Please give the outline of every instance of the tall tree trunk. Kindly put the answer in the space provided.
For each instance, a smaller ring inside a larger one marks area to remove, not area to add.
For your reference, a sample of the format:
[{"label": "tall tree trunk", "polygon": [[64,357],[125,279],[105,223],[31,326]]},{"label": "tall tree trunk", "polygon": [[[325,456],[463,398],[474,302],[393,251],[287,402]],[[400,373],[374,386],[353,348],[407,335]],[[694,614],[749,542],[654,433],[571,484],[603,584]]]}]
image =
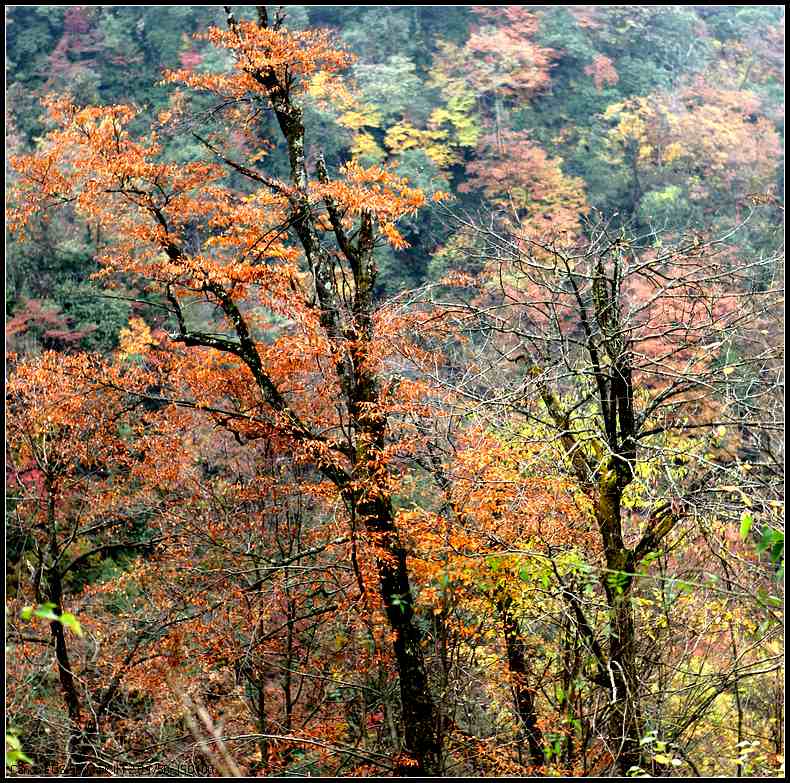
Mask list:
[{"label": "tall tree trunk", "polygon": [[[84,777],[88,772],[88,756],[81,727],[81,703],[76,687],[70,661],[64,628],[60,621],[53,620],[49,625],[53,639],[59,679],[69,718],[69,737],[68,744],[72,774]],[[49,602],[55,605],[54,612],[58,615],[63,614],[61,580],[56,566],[49,574]]]},{"label": "tall tree trunk", "polygon": [[614,759],[614,769],[621,775],[625,775],[632,766],[641,766],[642,756],[640,743],[642,725],[636,659],[636,634],[630,592],[633,578],[628,574],[632,562],[631,551],[624,545],[621,519],[622,475],[612,464],[601,476],[597,510],[597,519],[603,540],[607,569],[604,586],[609,611],[608,666],[610,693],[610,716],[608,722],[608,739]]},{"label": "tall tree trunk", "polygon": [[[422,636],[414,621],[414,601],[410,585],[405,550],[402,546],[396,529],[392,503],[385,477],[377,466],[384,440],[385,418],[366,411],[364,406],[353,405],[351,410],[360,413],[357,422],[360,428],[355,483],[363,489],[349,489],[346,494],[348,503],[352,504],[356,515],[381,550],[377,560],[379,594],[390,626],[394,633],[394,652],[398,668],[406,752],[417,764],[404,763],[398,770],[401,775],[436,775],[441,771],[441,750],[439,738],[439,717],[430,689],[421,643]],[[358,384],[357,388],[363,396],[375,396],[375,380],[369,377],[366,383]]]}]

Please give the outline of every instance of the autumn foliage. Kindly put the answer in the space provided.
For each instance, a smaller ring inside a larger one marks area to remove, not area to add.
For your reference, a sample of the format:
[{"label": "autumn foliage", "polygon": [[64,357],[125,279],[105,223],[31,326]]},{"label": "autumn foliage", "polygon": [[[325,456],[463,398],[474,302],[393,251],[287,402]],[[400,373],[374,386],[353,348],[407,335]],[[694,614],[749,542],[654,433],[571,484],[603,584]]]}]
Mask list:
[{"label": "autumn foliage", "polygon": [[[80,94],[47,94],[36,145],[15,141],[10,157],[8,230],[27,254],[63,233],[72,249],[53,260],[52,279],[68,269],[69,286],[19,297],[7,322],[7,703],[18,770],[88,776],[143,774],[243,776],[633,776],[779,769],[780,592],[775,572],[783,568],[781,423],[780,254],[768,232],[781,210],[774,182],[782,147],[766,106],[778,74],[779,28],[751,54],[735,40],[711,50],[709,70],[690,66],[647,96],[632,41],[646,39],[667,62],[680,55],[663,40],[697,22],[698,39],[709,38],[698,11],[613,7],[469,7],[415,63],[397,52],[370,67],[332,31],[295,23],[261,5],[187,37],[182,33],[156,88],[169,91],[155,111],[134,97],[95,105]],[[102,43],[119,33],[97,10],[69,7],[52,56],[59,77],[108,58]],[[91,280],[129,313],[103,354],[80,350],[98,326],[75,316],[69,298],[88,258]],[[552,104],[555,89],[593,107],[587,125]],[[404,270],[430,244],[429,259],[409,289]],[[425,11],[415,8],[406,37],[424,40]],[[376,84],[375,73],[401,74],[403,84]],[[715,756],[724,736],[732,759]],[[348,38],[364,53],[369,35]],[[416,82],[426,95],[404,95]]]}]

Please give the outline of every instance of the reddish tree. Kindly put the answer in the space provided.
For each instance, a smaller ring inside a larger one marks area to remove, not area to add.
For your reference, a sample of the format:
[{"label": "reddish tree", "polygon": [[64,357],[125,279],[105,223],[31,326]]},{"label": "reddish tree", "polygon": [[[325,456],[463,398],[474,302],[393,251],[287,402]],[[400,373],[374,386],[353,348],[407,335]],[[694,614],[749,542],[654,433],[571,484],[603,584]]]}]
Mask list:
[{"label": "reddish tree", "polygon": [[[310,76],[337,72],[351,61],[322,31],[288,32],[261,7],[257,22],[237,21],[229,12],[227,29],[212,28],[204,37],[234,56],[233,71],[226,74],[172,73],[168,79],[220,98],[227,122],[250,129],[260,110],[272,111],[290,160],[289,180],[281,180],[232,157],[219,136],[198,136],[206,151],[207,161],[176,165],[162,160],[156,132],[134,141],[127,128],[137,113],[131,106],[79,109],[65,100],[50,100],[47,107],[58,129],[49,134],[38,154],[13,159],[20,177],[13,223],[20,227],[36,212],[67,201],[114,238],[99,257],[108,274],[119,270],[144,277],[167,298],[173,319],[173,341],[193,350],[174,355],[159,386],[172,389],[183,383],[192,394],[183,404],[212,410],[242,438],[266,437],[315,465],[335,488],[352,528],[375,544],[379,598],[390,627],[399,675],[405,742],[404,770],[427,774],[440,768],[435,711],[415,618],[405,552],[398,538],[392,503],[395,478],[386,451],[387,417],[382,396],[373,296],[376,278],[375,247],[381,242],[404,246],[395,223],[424,203],[423,195],[386,170],[348,164],[334,180],[318,155],[314,178],[308,172],[304,121],[299,99]],[[207,331],[190,324],[188,307],[199,299],[210,303],[218,315],[217,326]],[[289,320],[277,338],[263,341],[263,333],[277,324],[268,312]],[[236,193],[223,182],[229,174],[240,175],[249,188]],[[299,390],[309,386],[317,391],[308,397]]]}]

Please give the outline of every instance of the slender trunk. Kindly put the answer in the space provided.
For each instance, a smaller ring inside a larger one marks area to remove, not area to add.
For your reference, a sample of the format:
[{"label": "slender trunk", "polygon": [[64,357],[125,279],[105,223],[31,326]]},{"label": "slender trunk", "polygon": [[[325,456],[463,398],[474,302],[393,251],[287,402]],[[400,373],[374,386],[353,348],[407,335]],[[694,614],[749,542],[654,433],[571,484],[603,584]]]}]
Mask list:
[{"label": "slender trunk", "polygon": [[513,685],[516,708],[522,727],[521,734],[527,743],[530,761],[535,764],[542,764],[544,759],[543,748],[543,736],[538,724],[533,689],[529,687],[529,670],[527,664],[527,650],[519,629],[517,621],[512,611],[512,598],[500,587],[496,595],[496,604],[503,626],[509,669],[513,679]]},{"label": "slender trunk", "polygon": [[632,766],[642,766],[642,756],[640,742],[642,721],[638,693],[638,682],[635,658],[635,632],[630,597],[627,590],[620,595],[608,596],[611,627],[609,649],[609,671],[611,690],[611,710],[608,726],[609,741],[615,758],[615,769],[623,776]]},{"label": "slender trunk", "polygon": [[565,721],[568,727],[567,740],[564,757],[566,766],[570,768],[577,753],[575,734],[581,716],[576,689],[576,680],[579,673],[581,640],[579,634],[578,628],[573,626],[569,617],[564,619],[561,634],[563,654],[562,681],[564,695],[562,703],[565,708]]},{"label": "slender trunk", "polygon": [[[50,629],[53,639],[59,679],[70,722],[68,746],[72,773],[78,776],[89,774],[89,755],[81,727],[81,705],[73,674],[63,625],[60,621],[54,620],[50,624]],[[47,600],[54,605],[53,612],[59,616],[63,613],[62,600],[63,596],[61,575],[58,563],[59,553],[57,523],[55,511],[56,491],[52,481],[46,481],[47,502],[47,518],[49,533],[49,558],[51,565],[47,570]]]},{"label": "slender trunk", "polygon": [[[51,621],[50,626],[53,639],[59,679],[64,700],[72,727],[72,733],[79,733],[79,725],[81,717],[81,706],[73,675],[63,626],[60,621]],[[56,567],[49,575],[49,592],[48,599],[55,607],[54,612],[59,615],[63,613],[62,604],[62,588],[59,574]]]},{"label": "slender trunk", "polygon": [[356,456],[354,469],[355,489],[346,490],[347,499],[355,514],[381,550],[377,563],[380,597],[394,635],[394,651],[398,667],[406,754],[417,764],[403,764],[398,771],[404,775],[437,775],[441,770],[440,717],[431,692],[421,643],[422,635],[414,621],[414,601],[409,582],[406,554],[397,534],[387,472],[381,467],[387,421],[385,416],[376,410],[380,404],[378,379],[365,368],[371,354],[369,343],[372,333],[372,293],[374,280],[373,263],[371,258],[357,268],[356,324],[361,337],[354,353],[354,370],[349,407],[357,437]]},{"label": "slender trunk", "polygon": [[[50,626],[54,644],[60,684],[70,720],[76,725],[79,721],[81,716],[80,700],[76,688],[69,658],[64,629],[60,621],[51,621]],[[55,605],[54,612],[58,615],[62,614],[62,591],[59,574],[56,568],[49,575],[50,590],[48,598],[49,602]]]},{"label": "slender trunk", "polygon": [[294,665],[293,655],[294,639],[294,608],[293,603],[289,598],[287,612],[286,655],[283,686],[282,686],[284,698],[285,718],[285,727],[286,733],[290,733],[292,728],[293,710],[292,676],[292,672]]},{"label": "slender trunk", "polygon": [[265,772],[268,766],[269,748],[269,740],[265,735],[269,733],[269,728],[266,716],[266,700],[265,691],[266,681],[262,675],[255,685],[257,692],[257,706],[256,704],[258,730],[261,736],[258,742],[258,746],[261,758],[259,762],[255,762],[251,768],[250,773],[261,771]]}]

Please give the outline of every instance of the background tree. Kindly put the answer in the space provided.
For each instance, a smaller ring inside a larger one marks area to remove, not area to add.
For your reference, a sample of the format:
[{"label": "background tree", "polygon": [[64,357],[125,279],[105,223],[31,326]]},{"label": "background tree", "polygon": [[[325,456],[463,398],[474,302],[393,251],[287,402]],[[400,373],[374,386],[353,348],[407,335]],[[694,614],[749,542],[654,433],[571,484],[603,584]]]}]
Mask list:
[{"label": "background tree", "polygon": [[[138,459],[130,436],[138,404],[121,394],[104,392],[85,380],[85,375],[96,368],[96,357],[59,355],[50,351],[29,361],[14,362],[7,389],[7,453],[12,515],[9,520],[10,568],[13,578],[14,595],[9,607],[14,611],[25,603],[52,605],[51,640],[24,631],[19,623],[13,623],[10,639],[18,644],[13,651],[24,673],[26,656],[39,657],[40,645],[54,649],[60,693],[69,717],[63,733],[68,753],[67,769],[77,775],[98,771],[90,763],[105,714],[145,638],[127,626],[120,638],[131,646],[129,652],[106,679],[98,678],[88,661],[91,644],[97,652],[102,643],[94,631],[100,617],[86,621],[87,639],[72,649],[67,624],[59,620],[76,612],[65,612],[71,600],[82,609],[85,597],[75,598],[88,579],[98,577],[111,556],[130,562],[142,552],[150,553],[157,539],[144,525],[146,500],[128,478]],[[24,689],[16,678],[12,687],[14,694]],[[102,642],[112,647],[107,634]]]}]

